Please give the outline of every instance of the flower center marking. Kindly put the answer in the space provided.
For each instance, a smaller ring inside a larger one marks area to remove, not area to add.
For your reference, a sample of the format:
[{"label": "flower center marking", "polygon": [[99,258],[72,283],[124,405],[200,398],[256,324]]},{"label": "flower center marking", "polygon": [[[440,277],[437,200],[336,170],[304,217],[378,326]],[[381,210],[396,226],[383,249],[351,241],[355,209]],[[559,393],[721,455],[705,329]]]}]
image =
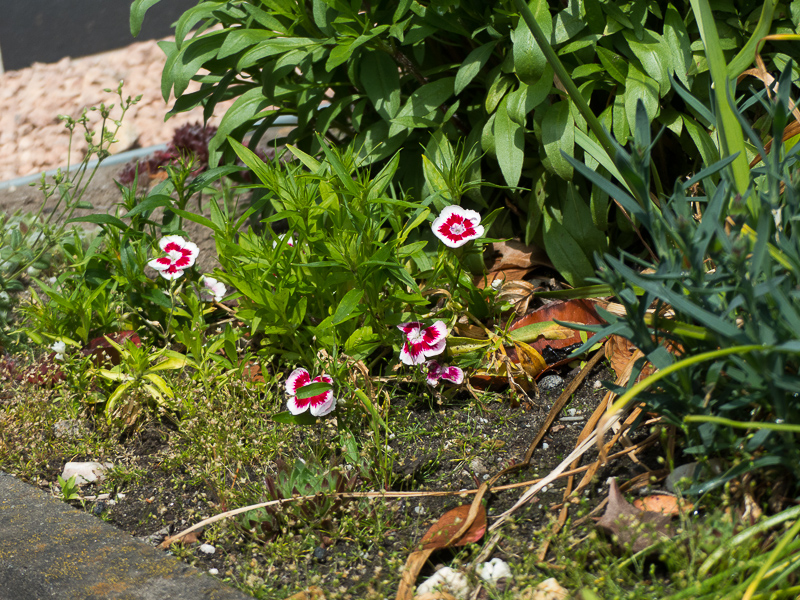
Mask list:
[{"label": "flower center marking", "polygon": [[408,341],[414,344],[421,343],[424,339],[424,333],[420,330],[415,330],[408,334]]},{"label": "flower center marking", "polygon": [[464,233],[466,229],[466,227],[461,223],[453,223],[450,227],[450,233],[453,235],[460,235]]}]

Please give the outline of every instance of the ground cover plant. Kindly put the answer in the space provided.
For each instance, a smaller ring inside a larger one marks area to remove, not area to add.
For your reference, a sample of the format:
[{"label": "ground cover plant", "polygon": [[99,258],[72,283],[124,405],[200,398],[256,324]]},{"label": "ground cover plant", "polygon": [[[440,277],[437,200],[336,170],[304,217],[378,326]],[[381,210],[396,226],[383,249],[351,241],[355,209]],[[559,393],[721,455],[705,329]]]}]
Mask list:
[{"label": "ground cover plant", "polygon": [[[709,4],[698,0],[683,20],[674,6],[576,3],[552,12],[545,3],[446,4],[357,7],[338,2],[291,3],[204,2],[179,21],[176,44],[166,44],[165,90],[180,88],[204,66],[201,92],[179,99],[175,109],[242,93],[209,145],[209,168],[185,154],[165,168],[166,178],[155,184],[136,170],[114,213],[64,218],[65,223],[99,226],[96,237],[53,235],[46,240],[60,268],[29,275],[32,286],[10,326],[2,376],[24,395],[3,399],[2,465],[261,597],[412,597],[414,586],[446,562],[449,574],[489,597],[517,598],[548,585],[564,597],[779,597],[796,595],[796,498],[797,278],[800,261],[794,228],[798,186],[795,66],[777,51],[764,55],[781,73],[755,72],[766,87],[742,95],[732,83],[769,29],[798,17],[769,3],[733,14],[761,15],[749,38],[715,26]],[[270,125],[274,103],[298,114],[298,126],[268,160],[245,131]],[[116,465],[89,495],[59,473],[63,457],[114,458]],[[653,159],[684,127],[692,141],[675,184]],[[213,234],[219,267],[209,273],[196,269],[200,251],[184,224],[202,224]],[[515,273],[489,255],[498,248],[506,257],[533,240],[548,253],[537,263],[530,248]],[[492,151],[458,135],[459,118],[492,142],[500,176],[492,175]],[[668,477],[672,514],[664,515],[648,492]],[[35,256],[30,240],[14,237],[13,256]],[[445,58],[464,36],[472,40],[469,56]],[[153,0],[133,3],[132,25],[138,24]],[[666,55],[653,24],[663,17],[662,36],[675,42]],[[22,356],[23,338],[40,346],[33,359]],[[629,57],[623,82],[612,73],[625,70],[611,49]],[[602,30],[588,17],[593,9],[606,17]],[[508,115],[513,96],[524,123]],[[643,491],[637,507],[622,492]],[[706,62],[681,63],[693,51]]]}]

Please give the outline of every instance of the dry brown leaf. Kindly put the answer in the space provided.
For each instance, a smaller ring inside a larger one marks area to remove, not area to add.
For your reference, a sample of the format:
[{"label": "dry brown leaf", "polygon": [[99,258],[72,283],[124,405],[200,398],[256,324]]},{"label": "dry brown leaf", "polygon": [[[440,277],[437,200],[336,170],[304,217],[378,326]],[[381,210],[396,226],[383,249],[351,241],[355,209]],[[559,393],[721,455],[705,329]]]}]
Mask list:
[{"label": "dry brown leaf", "polygon": [[672,516],[677,515],[683,512],[691,511],[693,508],[693,504],[681,500],[675,496],[667,494],[655,494],[634,500],[633,506],[643,511],[655,512]]},{"label": "dry brown leaf", "polygon": [[413,596],[413,590],[418,575],[428,558],[435,550],[451,546],[460,546],[475,542],[482,538],[486,530],[486,514],[484,506],[479,506],[477,514],[468,529],[457,540],[450,540],[464,525],[469,515],[472,505],[462,505],[445,513],[426,533],[421,540],[421,549],[410,554],[407,560],[398,589],[396,600],[411,600]]},{"label": "dry brown leaf", "polygon": [[312,586],[287,598],[287,600],[325,600],[325,596],[324,591],[320,588],[316,586]]},{"label": "dry brown leaf", "polygon": [[490,245],[491,249],[487,254],[487,276],[476,282],[477,287],[482,288],[498,279],[505,282],[521,280],[536,266],[552,266],[545,252],[538,247],[528,246],[517,240],[511,240],[503,242],[495,242]]},{"label": "dry brown leaf", "polygon": [[612,534],[615,542],[622,549],[629,548],[631,552],[637,553],[653,545],[661,539],[672,537],[673,533],[670,527],[671,516],[656,512],[642,510],[629,503],[623,496],[615,479],[611,479],[606,510],[602,518],[597,522],[597,526]]}]

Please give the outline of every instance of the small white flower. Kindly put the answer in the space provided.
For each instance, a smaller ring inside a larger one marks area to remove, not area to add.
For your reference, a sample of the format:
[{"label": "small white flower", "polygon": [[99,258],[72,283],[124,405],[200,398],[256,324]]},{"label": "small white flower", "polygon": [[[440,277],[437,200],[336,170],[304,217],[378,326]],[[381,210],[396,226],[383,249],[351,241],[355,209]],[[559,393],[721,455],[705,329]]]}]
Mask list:
[{"label": "small white flower", "polygon": [[[294,247],[294,241],[293,236],[292,234],[285,234],[287,233],[278,235],[278,239],[280,240],[284,240],[287,236],[288,235],[288,239],[286,241],[286,245],[290,247]],[[275,248],[277,247],[278,243],[277,241],[273,241],[272,247]]]},{"label": "small white flower", "polygon": [[56,341],[51,345],[51,349],[55,352],[55,360],[60,360],[58,361],[64,360],[64,355],[66,351],[66,343],[62,341]]},{"label": "small white flower", "polygon": [[202,278],[202,283],[205,289],[206,294],[213,297],[216,302],[220,302],[225,295],[227,290],[223,283],[212,277],[205,275]]}]

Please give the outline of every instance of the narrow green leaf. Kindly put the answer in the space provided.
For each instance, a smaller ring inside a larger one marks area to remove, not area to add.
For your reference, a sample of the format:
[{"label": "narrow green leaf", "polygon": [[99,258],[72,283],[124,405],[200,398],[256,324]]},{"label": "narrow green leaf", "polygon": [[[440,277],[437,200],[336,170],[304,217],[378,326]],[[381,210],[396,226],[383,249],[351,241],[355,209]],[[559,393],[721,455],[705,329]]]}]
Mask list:
[{"label": "narrow green leaf", "polygon": [[303,386],[297,390],[296,395],[297,399],[305,399],[322,394],[332,389],[332,385],[323,381],[318,381]]},{"label": "narrow green leaf", "polygon": [[358,289],[353,289],[347,292],[340,302],[333,316],[333,325],[338,325],[348,320],[353,316],[353,312],[356,308],[364,295],[364,290]]},{"label": "narrow green leaf", "polygon": [[135,0],[131,3],[129,24],[132,36],[137,37],[140,33],[145,15],[148,9],[160,1],[161,0]]}]

